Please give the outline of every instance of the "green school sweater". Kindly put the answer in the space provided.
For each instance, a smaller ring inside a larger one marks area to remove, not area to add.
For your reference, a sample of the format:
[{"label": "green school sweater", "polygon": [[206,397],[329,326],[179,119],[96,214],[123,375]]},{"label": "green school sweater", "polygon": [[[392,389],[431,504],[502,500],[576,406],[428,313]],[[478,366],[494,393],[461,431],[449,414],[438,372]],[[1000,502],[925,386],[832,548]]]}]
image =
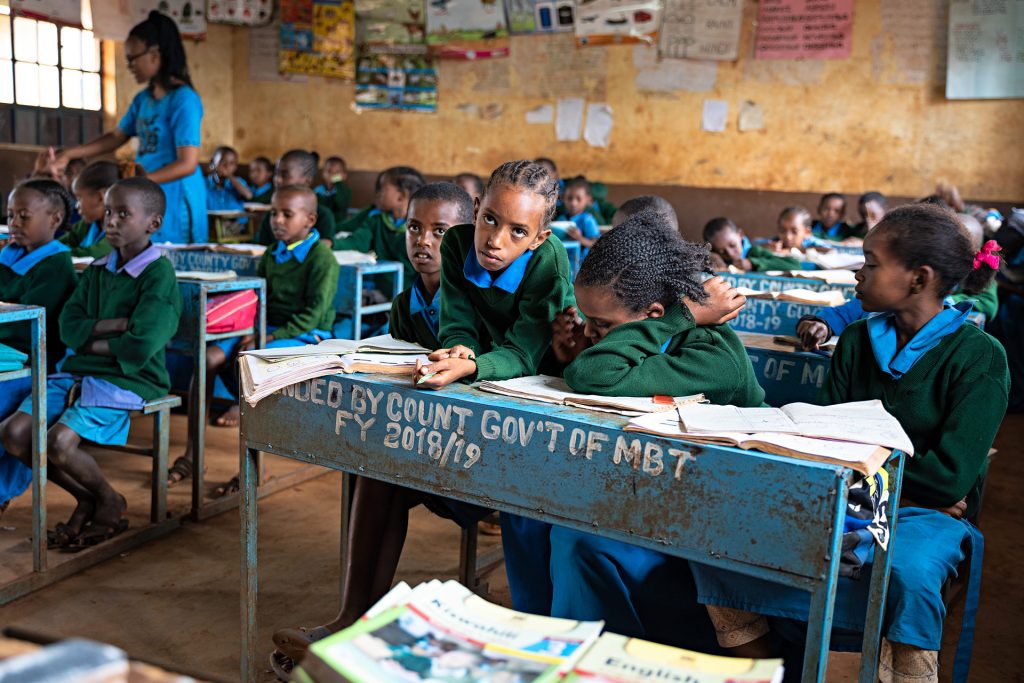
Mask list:
[{"label": "green school sweater", "polygon": [[62,371],[77,375],[97,377],[134,392],[145,400],[152,400],[168,394],[170,383],[165,362],[165,347],[177,330],[183,304],[172,263],[163,257],[151,262],[136,279],[124,272],[112,273],[104,266],[91,266],[84,271],[79,285],[65,306],[60,318],[61,336],[68,347],[77,351],[91,339],[94,325],[101,319],[129,318],[129,331],[107,338],[113,356],[76,353],[64,362]]},{"label": "green school sweater", "polygon": [[261,204],[271,204],[274,189],[272,185],[270,188],[262,193],[258,194],[254,194],[251,202]]},{"label": "green school sweater", "polygon": [[410,311],[410,303],[413,290],[410,286],[393,299],[389,320],[390,324],[390,334],[397,339],[416,343],[428,349],[440,349],[440,343],[422,315],[412,315]]},{"label": "green school sweater", "polygon": [[333,193],[329,195],[318,195],[318,201],[320,201],[321,205],[330,210],[334,218],[336,227],[342,225],[348,218],[347,212],[351,203],[353,191],[351,187],[344,182],[335,184]]},{"label": "green school sweater", "polygon": [[316,329],[331,330],[335,319],[335,310],[333,305],[339,278],[339,266],[330,249],[318,240],[300,264],[294,257],[282,263],[277,263],[269,247],[257,264],[257,275],[267,280],[267,324],[279,328],[273,332],[275,339],[293,338]]},{"label": "green school sweater", "polygon": [[354,250],[366,253],[373,251],[379,260],[399,262],[403,265],[405,283],[412,282],[416,274],[408,258],[405,241],[406,237],[404,224],[398,227],[387,213],[370,210],[360,221],[346,223],[351,234],[344,238],[336,238],[333,242],[333,250]]},{"label": "green school sweater", "polygon": [[972,325],[966,324],[944,338],[897,381],[878,368],[869,338],[866,320],[859,320],[849,325],[843,333],[832,359],[829,376],[821,392],[821,404],[878,399],[901,424],[914,445],[915,455],[906,462],[902,496],[918,504],[933,507],[948,507],[966,497],[969,517],[976,512],[979,500],[980,484],[987,467],[987,456],[1007,407],[1009,378],[1005,351],[995,339]]},{"label": "green school sweater", "polygon": [[[734,331],[728,325],[697,326],[683,305],[675,304],[669,308],[664,316],[624,324],[614,328],[598,343],[582,352],[565,370],[564,379],[575,392],[611,396],[681,396],[703,393],[713,404],[755,407],[763,405],[764,391],[757,382],[749,356]],[[669,346],[662,352],[662,347],[667,341]]]},{"label": "green school sweater", "polygon": [[759,246],[752,246],[748,253],[747,258],[751,261],[752,271],[780,270],[793,270],[800,269],[801,265],[798,259],[791,257],[777,255],[769,249]]},{"label": "green school sweater", "polygon": [[355,228],[359,226],[366,221],[370,213],[376,209],[375,205],[371,204],[358,211],[356,214],[348,218],[338,225],[337,232],[354,232]]},{"label": "green school sweater", "polygon": [[93,245],[85,247],[80,246],[90,230],[91,224],[83,219],[75,224],[58,239],[71,248],[71,257],[86,257],[99,258],[111,252],[112,248],[105,236]]},{"label": "green school sweater", "polygon": [[441,348],[462,344],[476,352],[477,380],[501,380],[538,374],[541,362],[551,344],[551,323],[558,312],[575,303],[568,261],[564,247],[557,238],[549,238],[535,250],[526,267],[523,278],[516,291],[509,293],[497,287],[481,288],[470,282],[464,275],[464,265],[468,256],[475,258],[474,225],[453,226],[446,232],[441,245],[442,273],[441,285],[440,338]]},{"label": "green school sweater", "polygon": [[[318,208],[317,219],[314,227],[324,239],[333,239],[336,230],[336,226],[333,215],[329,209],[319,202],[323,198],[318,195]],[[270,218],[271,214],[267,212],[262,219],[256,239],[257,243],[271,247],[276,243],[271,228]]]},{"label": "green school sweater", "polygon": [[958,292],[950,295],[955,304],[965,300],[971,300],[973,303],[973,311],[981,313],[986,316],[986,321],[991,321],[997,316],[999,303],[997,282],[994,279],[988,288],[976,294],[967,294],[963,292]]},{"label": "green school sweater", "polygon": [[[48,370],[52,371],[55,365],[64,355],[65,347],[61,340],[60,329],[60,318],[62,309],[75,290],[78,279],[69,252],[61,252],[43,259],[22,277],[4,265],[0,267],[0,301],[25,305],[41,306],[46,309],[46,355]],[[30,353],[32,342],[30,321],[0,325],[0,341],[24,353]],[[0,391],[4,390],[0,383]]]}]

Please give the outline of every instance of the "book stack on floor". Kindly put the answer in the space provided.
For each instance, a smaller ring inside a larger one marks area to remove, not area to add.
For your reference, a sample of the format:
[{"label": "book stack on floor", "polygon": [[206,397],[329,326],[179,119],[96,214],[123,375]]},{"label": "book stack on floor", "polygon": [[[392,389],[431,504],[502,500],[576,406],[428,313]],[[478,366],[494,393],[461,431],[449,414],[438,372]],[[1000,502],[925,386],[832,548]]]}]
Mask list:
[{"label": "book stack on floor", "polygon": [[646,681],[686,680],[695,683],[773,683],[782,679],[781,660],[750,660],[708,656],[612,634],[600,634],[604,622],[584,622],[531,615],[497,606],[479,597],[457,582],[432,581],[412,588],[400,583],[353,626],[312,645],[291,679],[305,683],[373,683],[425,680],[447,683],[485,681],[516,683],[552,683],[556,681],[587,681],[591,683],[640,683]]},{"label": "book stack on floor", "polygon": [[244,351],[239,355],[242,397],[253,407],[263,398],[289,385],[309,379],[339,373],[407,374],[411,377],[417,360],[426,363],[429,350],[415,344],[397,340],[387,335],[360,340],[329,339],[315,345]]}]

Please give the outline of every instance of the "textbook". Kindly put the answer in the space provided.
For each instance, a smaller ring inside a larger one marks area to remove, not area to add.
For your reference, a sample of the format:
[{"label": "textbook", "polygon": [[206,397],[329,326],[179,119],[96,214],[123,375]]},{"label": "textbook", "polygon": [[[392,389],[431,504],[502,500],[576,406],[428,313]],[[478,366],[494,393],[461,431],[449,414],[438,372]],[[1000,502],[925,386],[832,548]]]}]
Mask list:
[{"label": "textbook", "polygon": [[830,270],[788,270],[764,271],[763,275],[819,280],[823,281],[829,284],[856,285],[855,273],[849,270],[835,269]]},{"label": "textbook", "polygon": [[359,340],[337,339],[328,339],[316,344],[309,344],[298,347],[287,347],[272,349],[255,349],[241,352],[241,355],[249,355],[268,360],[304,356],[327,355],[340,355],[352,353],[370,353],[375,354],[412,355],[428,354],[433,351],[417,344],[396,339],[388,334]]},{"label": "textbook", "polygon": [[706,400],[703,394],[680,397],[666,397],[657,401],[652,397],[609,397],[574,393],[562,378],[538,375],[499,381],[483,381],[477,387],[480,391],[518,398],[629,416],[635,416],[658,411],[671,410],[676,406]]},{"label": "textbook", "polygon": [[747,408],[693,404],[677,407],[675,413],[655,413],[631,419],[625,430],[683,439],[699,443],[717,444],[817,461],[834,463],[849,467],[867,475],[872,475],[887,461],[892,449],[898,449],[910,456],[914,453],[913,444],[897,420],[885,411],[880,401],[873,400],[822,406],[800,403],[789,404],[781,408]]},{"label": "textbook", "polygon": [[562,680],[566,683],[657,683],[675,682],[698,683],[780,683],[784,672],[782,659],[767,659],[759,660],[708,655],[612,633],[604,633],[582,657],[569,674]]},{"label": "textbook", "polygon": [[355,250],[340,250],[332,252],[338,264],[342,266],[353,265],[376,264],[377,260],[375,254],[362,252]]},{"label": "textbook", "polygon": [[554,683],[571,671],[577,661],[598,638],[603,622],[586,622],[531,615],[491,604],[454,580],[442,583],[432,582],[392,597],[396,603],[383,609],[380,603],[365,617],[347,629],[314,643],[293,675],[293,679],[307,683],[370,683],[428,680],[439,683],[461,681],[505,681],[527,683]]},{"label": "textbook", "polygon": [[834,290],[828,291],[814,291],[800,288],[796,288],[779,291],[760,291],[745,287],[736,287],[737,292],[748,298],[765,299],[806,304],[815,304],[825,306],[838,306],[845,303],[846,299],[842,292]]},{"label": "textbook", "polygon": [[175,271],[176,278],[180,280],[184,279],[216,282],[233,280],[237,278],[237,273],[231,269],[227,271]]},{"label": "textbook", "polygon": [[845,253],[831,250],[825,251],[809,250],[802,258],[824,270],[856,270],[862,267],[866,261],[863,253],[857,254]]}]

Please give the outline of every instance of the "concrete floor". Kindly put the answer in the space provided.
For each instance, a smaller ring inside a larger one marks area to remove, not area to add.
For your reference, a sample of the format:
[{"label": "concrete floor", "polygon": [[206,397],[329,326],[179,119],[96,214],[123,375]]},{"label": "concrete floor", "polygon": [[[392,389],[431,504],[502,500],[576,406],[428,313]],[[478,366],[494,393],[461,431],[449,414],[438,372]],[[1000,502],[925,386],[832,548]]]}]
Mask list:
[{"label": "concrete floor", "polygon": [[[213,679],[238,680],[239,651],[239,533],[237,512],[232,511],[197,524],[188,524],[172,534],[0,608],[0,623],[56,636],[87,636],[116,644],[134,655],[205,672]],[[271,650],[270,633],[283,626],[319,624],[335,615],[338,604],[338,524],[340,505],[340,475],[330,473],[264,499],[260,508],[260,661],[264,661]],[[1021,532],[1018,492],[1024,489],[1024,415],[1008,416],[997,441],[999,455],[993,464],[982,523],[986,538],[985,578],[971,674],[971,681],[1020,681],[1024,668],[1024,649],[1019,646],[1024,620],[1024,536]],[[454,525],[419,509],[414,512],[398,578],[413,584],[431,578],[456,578],[459,534]],[[0,523],[0,582],[27,566],[30,499],[26,496],[18,499]],[[127,494],[133,526],[145,524],[148,512],[148,460],[104,453],[99,460],[106,470],[116,474],[115,487]],[[229,429],[209,429],[210,482],[225,480],[237,469],[237,438]],[[832,655],[828,679],[832,683],[856,681],[857,655]],[[50,493],[51,524],[70,513],[70,500],[60,491]],[[489,577],[492,601],[508,605],[508,594],[501,569]],[[183,445],[185,416],[175,415],[172,426],[172,460]],[[187,491],[172,488],[171,511],[187,507]],[[277,459],[267,459],[271,476],[290,470],[293,465]],[[481,536],[482,550],[497,544],[497,539]],[[134,438],[146,438],[143,422]],[[268,669],[260,680],[274,680]]]}]

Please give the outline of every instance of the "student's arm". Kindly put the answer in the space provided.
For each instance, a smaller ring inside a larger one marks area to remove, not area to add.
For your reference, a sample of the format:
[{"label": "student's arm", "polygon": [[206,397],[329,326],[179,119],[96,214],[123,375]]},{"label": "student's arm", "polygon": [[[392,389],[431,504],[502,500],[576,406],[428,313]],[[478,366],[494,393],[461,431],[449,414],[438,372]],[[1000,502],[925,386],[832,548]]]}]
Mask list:
[{"label": "student's arm", "polygon": [[328,310],[332,310],[339,277],[339,266],[330,250],[318,243],[310,251],[307,258],[309,265],[305,287],[306,295],[301,306],[289,317],[288,321],[275,330],[273,339],[289,339],[313,331],[325,317]]},{"label": "student's arm", "polygon": [[88,310],[88,303],[91,290],[98,285],[96,279],[95,268],[89,267],[82,275],[77,286],[64,306],[60,316],[60,338],[68,348],[77,351],[83,347],[93,337],[93,331],[98,319],[90,316]]},{"label": "student's arm", "polygon": [[411,323],[409,312],[409,300],[411,297],[411,290],[407,289],[397,295],[392,302],[389,318],[389,333],[396,339],[413,342],[416,342],[416,335]]},{"label": "student's arm", "polygon": [[816,314],[802,317],[801,322],[805,320],[816,320],[825,324],[832,335],[841,335],[850,324],[865,317],[865,313],[859,299],[855,297],[839,306],[829,307],[821,307]]},{"label": "student's arm", "polygon": [[270,217],[270,212],[265,212],[261,221],[256,238],[256,242],[269,248],[275,242],[271,228]]},{"label": "student's arm", "polygon": [[840,337],[829,364],[828,374],[824,383],[818,393],[817,401],[818,405],[832,405],[852,400],[852,378],[854,362],[854,348],[861,333],[858,329],[848,329]]},{"label": "student's arm", "polygon": [[800,268],[800,261],[794,258],[776,255],[768,249],[762,247],[756,246],[751,248],[747,258],[751,265],[752,271],[779,270],[791,270]]},{"label": "student's arm", "polygon": [[369,217],[356,224],[351,225],[351,233],[348,237],[333,239],[333,250],[354,250],[366,253],[372,250],[374,233],[372,227],[373,221],[373,217]]},{"label": "student's arm", "polygon": [[326,245],[331,248],[336,230],[336,223],[332,213],[326,206],[318,205],[318,215],[316,227],[321,236],[321,240],[325,240],[330,244]]},{"label": "student's arm", "polygon": [[42,307],[46,309],[46,315],[49,321],[51,316],[60,316],[65,303],[76,288],[76,276],[72,267],[62,268],[58,267],[67,256],[63,254],[57,254],[46,259],[38,265],[24,277],[30,278],[26,287],[17,303]]},{"label": "student's arm", "polygon": [[105,340],[111,353],[115,357],[122,372],[126,375],[137,373],[147,364],[154,355],[164,349],[177,330],[182,309],[182,300],[172,265],[165,259],[161,258],[149,266],[139,277],[141,281],[138,299],[129,318],[126,331]]},{"label": "student's arm", "polygon": [[245,181],[236,175],[231,177],[229,180],[236,194],[243,200],[248,201],[252,199],[253,194]]},{"label": "student's arm", "polygon": [[599,226],[597,220],[591,213],[588,212],[583,214],[583,224],[575,238],[583,247],[590,248],[597,242],[601,235]]}]

